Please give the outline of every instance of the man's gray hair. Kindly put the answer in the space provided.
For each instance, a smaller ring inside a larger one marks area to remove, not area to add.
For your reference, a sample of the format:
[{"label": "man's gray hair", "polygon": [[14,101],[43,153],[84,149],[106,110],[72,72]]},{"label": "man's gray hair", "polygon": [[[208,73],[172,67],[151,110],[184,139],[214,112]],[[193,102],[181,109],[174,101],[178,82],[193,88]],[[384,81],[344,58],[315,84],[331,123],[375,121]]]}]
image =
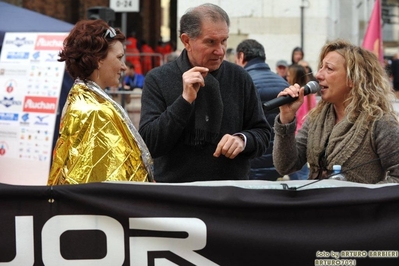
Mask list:
[{"label": "man's gray hair", "polygon": [[213,22],[226,21],[228,28],[230,25],[230,20],[228,14],[220,7],[213,4],[207,3],[202,5],[188,9],[185,13],[180,20],[180,37],[184,32],[191,38],[195,38],[201,35],[201,23],[205,18],[209,18]]}]

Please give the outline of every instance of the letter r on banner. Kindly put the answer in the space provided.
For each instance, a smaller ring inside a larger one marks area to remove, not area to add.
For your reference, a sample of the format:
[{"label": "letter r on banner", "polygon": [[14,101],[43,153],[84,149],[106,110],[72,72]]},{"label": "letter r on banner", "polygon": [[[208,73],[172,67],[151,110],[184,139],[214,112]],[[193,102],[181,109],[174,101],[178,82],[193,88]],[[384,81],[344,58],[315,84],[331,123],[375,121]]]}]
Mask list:
[{"label": "letter r on banner", "polygon": [[193,251],[202,249],[206,246],[207,234],[206,225],[202,220],[195,218],[129,218],[129,225],[130,229],[171,232],[188,232],[188,237],[184,239],[178,238],[152,237],[153,236],[137,237],[130,237],[129,241],[130,251],[130,265],[148,265],[148,252],[153,251],[170,251],[184,259],[196,265],[205,265],[214,266],[218,265]]}]

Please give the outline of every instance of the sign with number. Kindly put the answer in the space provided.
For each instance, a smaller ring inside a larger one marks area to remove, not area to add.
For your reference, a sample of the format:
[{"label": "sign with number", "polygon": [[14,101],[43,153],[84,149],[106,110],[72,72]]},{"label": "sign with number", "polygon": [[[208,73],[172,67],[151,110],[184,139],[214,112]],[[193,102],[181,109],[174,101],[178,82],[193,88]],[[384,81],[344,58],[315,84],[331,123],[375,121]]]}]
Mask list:
[{"label": "sign with number", "polygon": [[139,0],[110,0],[110,8],[114,10],[116,12],[138,12],[139,10]]}]

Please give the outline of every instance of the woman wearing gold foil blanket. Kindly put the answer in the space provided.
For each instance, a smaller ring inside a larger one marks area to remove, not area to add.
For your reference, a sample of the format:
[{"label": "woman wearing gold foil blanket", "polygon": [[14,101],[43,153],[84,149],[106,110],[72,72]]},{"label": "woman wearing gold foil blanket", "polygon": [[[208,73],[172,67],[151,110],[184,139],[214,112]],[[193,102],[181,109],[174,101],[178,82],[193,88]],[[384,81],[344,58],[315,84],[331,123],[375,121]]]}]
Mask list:
[{"label": "woman wearing gold foil blanket", "polygon": [[113,86],[117,86],[126,66],[123,60],[124,54],[123,44],[125,37],[119,29],[114,29],[102,20],[83,20],[77,23],[65,40],[63,49],[59,54],[59,61],[65,61],[67,71],[76,80],[70,91],[62,113],[59,136],[54,150],[53,159],[48,185],[69,184],[75,184],[106,181],[153,181],[152,166],[152,158],[144,142],[123,108],[106,94],[104,89]]}]

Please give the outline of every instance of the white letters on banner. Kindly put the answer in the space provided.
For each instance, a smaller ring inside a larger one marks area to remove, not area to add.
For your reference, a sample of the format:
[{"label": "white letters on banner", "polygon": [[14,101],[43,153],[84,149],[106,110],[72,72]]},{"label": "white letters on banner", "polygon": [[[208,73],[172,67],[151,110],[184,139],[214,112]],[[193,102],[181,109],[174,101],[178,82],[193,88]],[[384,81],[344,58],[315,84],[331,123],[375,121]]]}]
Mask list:
[{"label": "white letters on banner", "polygon": [[[108,216],[94,215],[60,215],[53,217],[47,221],[42,230],[42,243],[43,261],[44,265],[64,265],[66,266],[71,265],[75,266],[94,265],[99,266],[122,265],[124,260],[124,231],[122,225],[116,220]],[[100,230],[106,235],[107,253],[105,257],[100,260],[91,260],[87,259],[83,260],[67,260],[62,257],[60,243],[60,235],[69,230]]]},{"label": "white letters on banner", "polygon": [[[42,240],[41,238],[43,264],[47,266],[71,265],[76,266],[85,266],[94,265],[98,266],[121,265],[125,262],[125,233],[121,224],[115,219],[111,217],[102,215],[59,215],[51,218],[45,223],[42,229]],[[144,236],[136,237],[129,237],[129,247],[130,265],[148,265],[148,252],[155,251],[170,251],[191,263],[195,265],[205,265],[214,266],[218,265],[193,251],[205,248],[207,239],[207,231],[206,224],[201,220],[197,218],[129,218],[129,229],[136,230],[158,231],[169,232],[184,232],[188,234],[188,238],[175,238]],[[98,230],[104,233],[106,237],[106,256],[100,259],[79,259],[68,260],[63,257],[60,242],[60,238],[62,234],[68,231],[83,231],[85,230]],[[33,216],[15,216],[16,257],[10,262],[1,262],[0,265],[14,266],[25,265],[32,265],[35,263],[34,252],[34,248]],[[156,259],[155,265],[159,266],[164,265],[171,265],[165,260]]]},{"label": "white letters on banner", "polygon": [[21,216],[19,217],[15,217],[15,227],[16,257],[10,262],[0,263],[0,265],[14,266],[27,265],[34,265],[34,243],[33,234],[34,236],[33,227],[33,216]]},{"label": "white letters on banner", "polygon": [[168,250],[196,265],[207,265],[211,266],[218,265],[194,252],[194,250],[202,250],[206,245],[206,224],[199,219],[195,218],[129,218],[129,225],[130,229],[150,230],[176,232],[188,232],[188,237],[184,239],[159,237],[130,237],[130,265],[148,265],[148,260],[147,253],[151,251]]}]

